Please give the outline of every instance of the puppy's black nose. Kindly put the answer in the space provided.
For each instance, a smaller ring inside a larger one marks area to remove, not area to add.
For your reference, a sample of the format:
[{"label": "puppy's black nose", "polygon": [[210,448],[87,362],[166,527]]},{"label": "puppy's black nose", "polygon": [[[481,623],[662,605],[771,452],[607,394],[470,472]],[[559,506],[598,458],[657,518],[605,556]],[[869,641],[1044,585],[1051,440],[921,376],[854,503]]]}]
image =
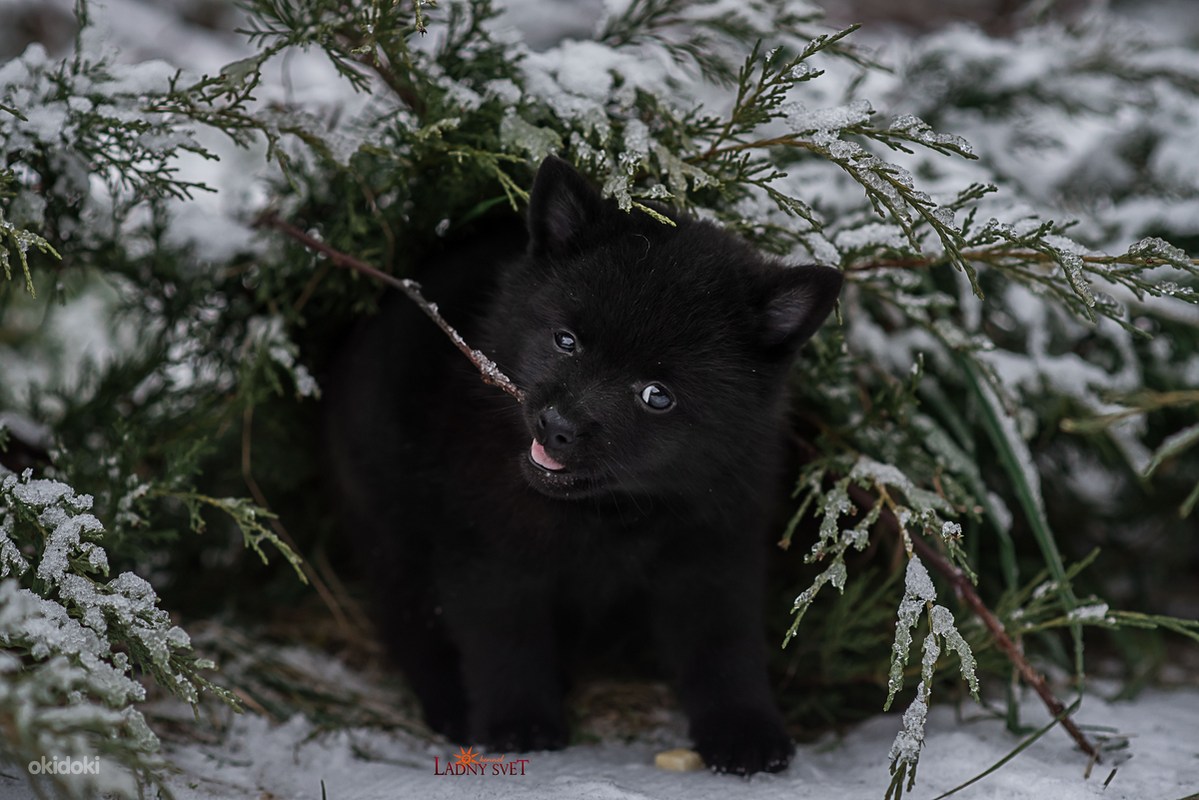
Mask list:
[{"label": "puppy's black nose", "polygon": [[574,423],[565,418],[555,407],[551,406],[540,412],[537,425],[540,441],[545,445],[560,448],[566,448],[573,444],[579,433]]}]

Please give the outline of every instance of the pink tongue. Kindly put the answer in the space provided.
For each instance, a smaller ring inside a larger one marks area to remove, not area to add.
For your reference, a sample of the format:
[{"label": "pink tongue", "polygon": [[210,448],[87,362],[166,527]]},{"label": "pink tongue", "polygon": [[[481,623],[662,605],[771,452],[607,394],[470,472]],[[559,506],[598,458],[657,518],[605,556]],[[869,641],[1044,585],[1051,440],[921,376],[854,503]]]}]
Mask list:
[{"label": "pink tongue", "polygon": [[559,471],[565,469],[564,465],[558,462],[549,455],[541,444],[535,440],[533,440],[530,453],[533,461],[540,466],[551,471]]}]

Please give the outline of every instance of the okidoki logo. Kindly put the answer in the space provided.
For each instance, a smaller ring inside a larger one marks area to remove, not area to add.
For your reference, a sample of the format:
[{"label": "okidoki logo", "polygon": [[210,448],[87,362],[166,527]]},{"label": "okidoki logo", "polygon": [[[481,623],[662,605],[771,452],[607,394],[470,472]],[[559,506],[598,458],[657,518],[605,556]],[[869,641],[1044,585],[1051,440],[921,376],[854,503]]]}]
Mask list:
[{"label": "okidoki logo", "polygon": [[47,757],[43,755],[39,761],[30,761],[27,765],[27,771],[32,775],[99,775],[100,761],[98,756],[78,758]]},{"label": "okidoki logo", "polygon": [[472,748],[460,748],[459,753],[454,755],[452,764],[448,759],[446,764],[442,765],[439,758],[435,756],[434,775],[525,775],[529,759],[520,759],[506,760],[506,755],[494,756],[483,756]]}]

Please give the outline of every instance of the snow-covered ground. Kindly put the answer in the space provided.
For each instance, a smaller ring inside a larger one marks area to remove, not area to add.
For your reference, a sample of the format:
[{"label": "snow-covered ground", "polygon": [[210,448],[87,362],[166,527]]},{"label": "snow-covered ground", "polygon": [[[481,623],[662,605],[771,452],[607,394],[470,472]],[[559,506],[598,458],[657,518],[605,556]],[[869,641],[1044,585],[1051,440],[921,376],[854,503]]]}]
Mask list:
[{"label": "snow-covered ground", "polygon": [[[180,771],[168,781],[177,800],[247,800],[321,798],[340,800],[510,798],[600,800],[720,800],[731,797],[759,800],[864,800],[882,797],[889,780],[885,757],[900,721],[896,715],[879,716],[840,737],[828,736],[814,744],[801,746],[787,771],[746,780],[703,772],[667,772],[653,765],[657,752],[687,745],[680,720],[630,743],[582,744],[554,753],[511,754],[483,753],[485,758],[502,756],[517,774],[506,775],[488,766],[484,774],[443,774],[458,748],[424,742],[405,735],[358,729],[319,734],[301,716],[277,726],[261,717],[247,715],[236,719],[222,743],[169,746],[167,757]],[[1063,731],[1054,729],[998,771],[957,794],[965,800],[1182,800],[1199,795],[1199,689],[1149,691],[1134,702],[1108,702],[1088,697],[1077,717],[1095,738],[1116,731],[1130,738],[1121,763],[1096,764],[1087,778],[1087,762]],[[967,721],[958,721],[952,708],[934,706],[930,713],[927,740],[912,800],[931,800],[980,773],[1008,754],[1019,742],[997,719],[967,710]],[[21,776],[0,775],[0,800],[24,800],[32,794]],[[1025,723],[1038,727],[1048,719],[1034,697],[1024,704]]]},{"label": "snow-covered ground", "polygon": [[[764,800],[857,800],[882,797],[889,780],[885,758],[899,722],[894,714],[873,719],[841,738],[830,737],[801,748],[785,773],[744,779],[699,772],[675,773],[654,766],[655,753],[687,744],[676,732],[627,744],[578,745],[561,752],[505,756],[507,761],[525,757],[524,774],[441,775],[457,748],[434,746],[372,732],[343,731],[310,739],[311,727],[301,719],[274,728],[258,717],[239,720],[223,746],[193,746],[171,753],[171,760],[184,771],[170,783],[179,800],[320,797],[322,781],[329,799],[384,800],[391,798],[577,798],[581,800],[698,800],[740,797]],[[1064,732],[1053,729],[1002,769],[959,794],[970,800],[1079,800],[1102,797],[1111,800],[1178,800],[1199,793],[1199,690],[1148,693],[1131,704],[1089,700],[1079,715],[1080,723],[1111,727],[1130,737],[1131,758],[1118,767],[1105,788],[1112,766],[1097,764],[1085,778],[1087,762]],[[1019,742],[993,717],[958,723],[952,709],[940,707],[931,710],[927,741],[912,799],[929,800],[977,775],[1009,753]],[[1033,699],[1026,704],[1027,722],[1041,726],[1049,719]]]}]

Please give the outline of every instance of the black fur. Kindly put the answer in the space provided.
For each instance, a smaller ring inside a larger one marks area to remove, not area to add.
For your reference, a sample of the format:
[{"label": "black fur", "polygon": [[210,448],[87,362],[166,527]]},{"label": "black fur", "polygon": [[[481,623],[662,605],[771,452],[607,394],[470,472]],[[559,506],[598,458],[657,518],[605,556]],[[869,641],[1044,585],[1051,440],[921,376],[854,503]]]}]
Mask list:
[{"label": "black fur", "polygon": [[[797,350],[828,316],[842,284],[839,271],[820,267],[784,268],[716,226],[669,212],[677,227],[618,210],[563,161],[551,157],[542,164],[531,195],[527,244],[511,231],[485,237],[428,267],[425,288],[473,345],[482,348],[528,394],[523,406],[489,386],[408,300],[393,295],[344,348],[329,386],[328,440],[347,531],[362,552],[377,595],[382,632],[418,695],[430,726],[453,739],[505,751],[562,747],[567,738],[562,702],[567,654],[618,612],[630,626],[646,625],[674,678],[696,747],[711,769],[743,774],[784,769],[793,750],[768,687],[762,619],[763,560],[781,455],[785,378]],[[655,402],[675,401],[668,410],[651,409],[641,395],[652,382]],[[533,462],[535,436],[545,447],[538,459],[566,469],[551,471]]]}]

